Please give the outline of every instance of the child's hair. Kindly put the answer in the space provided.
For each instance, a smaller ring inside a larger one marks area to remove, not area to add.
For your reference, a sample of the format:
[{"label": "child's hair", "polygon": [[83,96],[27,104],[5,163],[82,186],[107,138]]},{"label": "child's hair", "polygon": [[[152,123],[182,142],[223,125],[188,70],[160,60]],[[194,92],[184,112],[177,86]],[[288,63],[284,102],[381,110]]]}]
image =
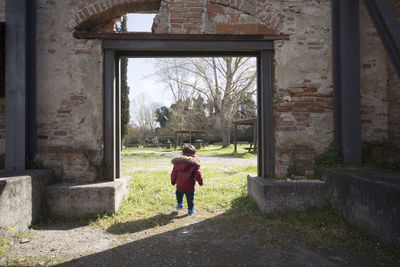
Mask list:
[{"label": "child's hair", "polygon": [[196,152],[196,150],[194,146],[189,144],[184,144],[182,150],[184,155],[185,154],[195,154]]}]

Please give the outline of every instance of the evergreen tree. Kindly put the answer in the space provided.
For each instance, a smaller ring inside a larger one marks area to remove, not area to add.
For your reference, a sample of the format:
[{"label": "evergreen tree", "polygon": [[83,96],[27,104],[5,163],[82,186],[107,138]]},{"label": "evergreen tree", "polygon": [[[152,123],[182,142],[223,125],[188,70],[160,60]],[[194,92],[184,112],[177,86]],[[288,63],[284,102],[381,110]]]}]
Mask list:
[{"label": "evergreen tree", "polygon": [[[127,136],[130,117],[129,106],[129,89],[127,82],[127,76],[128,58],[122,56],[121,61],[121,115],[121,137],[122,141]],[[125,15],[122,20],[121,24],[118,28],[119,31],[127,31],[127,16]]]}]

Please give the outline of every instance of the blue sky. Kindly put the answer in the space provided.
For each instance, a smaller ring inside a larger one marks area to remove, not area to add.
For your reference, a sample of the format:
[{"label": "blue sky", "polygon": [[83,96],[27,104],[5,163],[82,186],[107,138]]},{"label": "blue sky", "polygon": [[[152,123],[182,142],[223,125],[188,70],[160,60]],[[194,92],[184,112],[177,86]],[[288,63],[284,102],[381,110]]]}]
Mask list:
[{"label": "blue sky", "polygon": [[[134,103],[140,103],[147,104],[156,103],[160,105],[170,106],[172,99],[168,91],[164,89],[164,85],[160,83],[157,83],[157,79],[154,68],[155,60],[151,58],[130,58],[128,61],[128,85],[130,88],[130,92],[129,96],[131,105],[130,107],[131,115],[131,121],[134,116],[135,107],[138,107]],[[128,14],[127,17],[128,21],[127,26],[128,31],[139,32],[151,32],[151,28],[153,21],[155,15],[151,14]]]}]

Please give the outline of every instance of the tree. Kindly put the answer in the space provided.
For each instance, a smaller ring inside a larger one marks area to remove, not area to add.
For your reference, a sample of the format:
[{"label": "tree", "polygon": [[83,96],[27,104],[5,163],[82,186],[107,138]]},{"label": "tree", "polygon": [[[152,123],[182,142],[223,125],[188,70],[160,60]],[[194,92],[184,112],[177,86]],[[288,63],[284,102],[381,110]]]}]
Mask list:
[{"label": "tree", "polygon": [[[128,127],[130,119],[129,104],[129,91],[130,89],[127,83],[127,76],[128,58],[126,57],[122,57],[121,60],[121,139],[124,140],[124,139],[127,135],[128,131]],[[125,15],[122,20],[120,26],[116,28],[119,31],[127,31],[127,16]]]},{"label": "tree", "polygon": [[167,107],[163,106],[161,107],[160,107],[155,110],[156,120],[160,125],[161,128],[164,128],[166,125],[169,119],[169,109]]},{"label": "tree", "polygon": [[[146,95],[143,94],[139,95],[137,101],[132,101],[137,103],[136,104],[135,116],[135,122],[138,126],[140,130],[143,134],[152,134],[157,125],[156,114],[155,116],[155,111],[159,106],[155,103],[151,103],[146,99]],[[134,102],[133,105],[135,104]]]},{"label": "tree", "polygon": [[162,66],[163,72],[160,73],[164,80],[169,80],[168,85],[176,91],[183,90],[187,92],[191,92],[192,97],[195,93],[202,95],[207,101],[207,107],[211,116],[213,115],[218,119],[216,124],[220,129],[224,148],[230,144],[230,129],[232,119],[238,108],[241,99],[256,93],[256,68],[255,59],[250,57],[213,57],[211,58],[186,58],[178,61],[170,60],[164,60],[158,64]]}]

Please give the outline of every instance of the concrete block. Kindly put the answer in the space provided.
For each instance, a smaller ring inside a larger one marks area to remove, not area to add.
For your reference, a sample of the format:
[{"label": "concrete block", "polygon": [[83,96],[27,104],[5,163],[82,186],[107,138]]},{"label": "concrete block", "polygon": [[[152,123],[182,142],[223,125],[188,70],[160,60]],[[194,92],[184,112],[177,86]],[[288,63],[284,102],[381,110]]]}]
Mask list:
[{"label": "concrete block", "polygon": [[43,208],[44,193],[46,186],[53,180],[53,173],[48,170],[31,170],[33,171],[19,172],[6,172],[0,173],[0,237],[22,231],[28,229],[29,225],[39,220],[41,215],[46,212]]},{"label": "concrete block", "polygon": [[69,184],[58,184],[50,186],[46,189],[46,197],[49,208],[50,216],[71,218],[106,212],[107,213],[115,213],[118,209],[123,199],[129,193],[129,183],[130,179],[128,177],[124,177],[111,182],[107,182],[81,185]]},{"label": "concrete block", "polygon": [[328,186],[331,198],[331,205],[342,213],[344,217],[351,225],[364,230],[379,240],[400,248],[400,173],[396,172],[381,170],[351,169],[331,169],[326,172]]},{"label": "concrete block", "polygon": [[329,198],[327,188],[325,182],[317,180],[303,180],[283,181],[248,176],[248,194],[256,203],[258,208],[262,214],[266,214],[277,211],[286,210],[303,210],[311,207],[322,206],[329,203]]}]

